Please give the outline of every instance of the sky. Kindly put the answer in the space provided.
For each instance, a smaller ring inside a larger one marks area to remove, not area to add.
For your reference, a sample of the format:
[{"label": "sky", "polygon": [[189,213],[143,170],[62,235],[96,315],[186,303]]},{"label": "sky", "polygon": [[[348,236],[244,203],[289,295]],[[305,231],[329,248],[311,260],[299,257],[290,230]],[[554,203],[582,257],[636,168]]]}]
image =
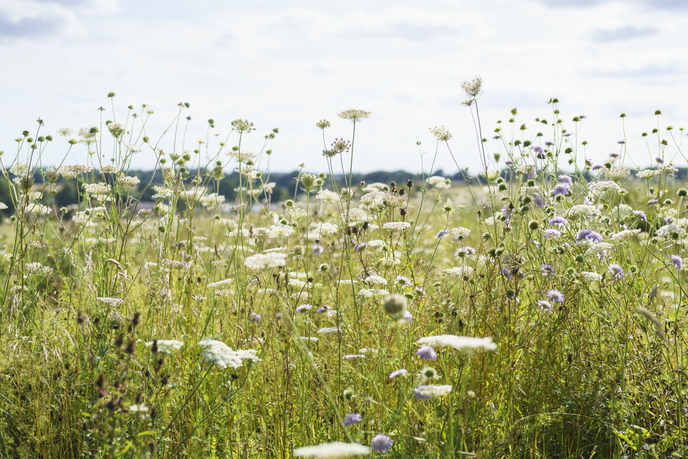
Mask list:
[{"label": "sky", "polygon": [[[538,129],[535,118],[553,119],[550,98],[557,97],[566,128],[573,129],[572,117],[586,115],[577,137],[588,142],[585,155],[597,162],[619,149],[618,141],[626,138],[632,166],[647,166],[654,154],[640,134],[659,126],[663,136],[674,142],[664,128],[672,125],[677,143],[684,134],[677,130],[688,121],[688,0],[500,0],[350,1],[344,2],[261,0],[238,2],[214,0],[0,0],[0,147],[6,167],[16,155],[16,139],[24,129],[35,133],[38,117],[45,123],[40,133],[55,135],[59,127],[81,128],[126,118],[128,105],[153,111],[146,128],[150,139],[158,139],[177,115],[180,101],[191,104],[182,117],[190,116],[184,147],[168,131],[159,145],[167,152],[194,149],[196,139],[207,140],[207,119],[215,119],[215,128],[207,144],[213,149],[230,134],[232,119],[249,119],[257,129],[242,140],[243,150],[260,151],[267,133],[280,128],[271,145],[270,170],[288,173],[302,164],[311,172],[326,171],[322,133],[315,125],[321,118],[332,124],[325,132],[327,146],[336,138],[352,140],[352,122],[336,117],[339,112],[353,108],[372,112],[371,117],[356,125],[354,171],[401,170],[420,172],[422,159],[426,172],[437,148],[429,127],[444,126],[453,134],[450,144],[460,168],[480,169],[473,118],[460,83],[479,75],[484,82],[478,105],[484,136],[492,137],[497,120],[509,120],[511,108],[518,108],[517,125],[526,124],[528,139],[541,130],[548,141],[552,129]],[[86,161],[86,147],[80,143],[67,155],[66,140],[57,137],[41,158],[45,166]],[[452,175],[458,170],[444,146],[439,147],[435,166]],[[155,163],[153,154],[143,151],[134,158],[134,169],[150,169]],[[487,153],[498,151],[495,142],[490,142]],[[235,145],[237,137],[229,136],[228,145]],[[674,164],[686,165],[680,154]]]}]

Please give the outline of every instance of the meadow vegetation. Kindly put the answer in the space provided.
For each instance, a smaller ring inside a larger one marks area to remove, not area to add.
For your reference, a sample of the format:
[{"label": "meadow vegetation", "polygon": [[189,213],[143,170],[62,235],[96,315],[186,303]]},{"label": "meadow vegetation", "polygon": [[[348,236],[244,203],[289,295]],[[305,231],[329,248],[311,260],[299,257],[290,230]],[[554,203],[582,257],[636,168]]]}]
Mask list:
[{"label": "meadow vegetation", "polygon": [[[639,152],[627,152],[624,136],[613,153],[599,165],[586,157],[587,144],[580,133],[585,117],[562,118],[556,98],[549,101],[547,119],[519,120],[516,108],[486,138],[478,110],[480,79],[464,83],[475,125],[481,170],[468,171],[452,148],[452,134],[442,126],[430,129],[437,141],[419,160],[419,173],[387,184],[355,181],[356,130],[365,129],[369,111],[348,109],[331,121],[351,126],[351,139],[328,139],[329,120],[318,121],[323,140],[322,172],[298,170],[287,193],[275,194],[270,168],[277,128],[260,137],[251,121],[236,119],[222,138],[210,119],[207,137],[191,143],[184,138],[188,104],[181,104],[168,130],[156,137],[147,128],[151,110],[116,110],[114,93],[99,122],[75,134],[70,128],[45,136],[43,122],[17,139],[16,151],[1,156],[6,211],[0,230],[0,457],[92,458],[395,457],[565,458],[570,457],[683,457],[686,450],[686,388],[685,273],[688,191],[677,182],[673,159],[682,157],[681,130],[661,126],[661,113],[656,111],[656,127],[643,134],[652,166],[638,171]],[[439,155],[451,155],[463,180],[454,181],[433,171]],[[129,173],[142,155],[153,155],[158,165],[145,181]],[[63,150],[65,160],[56,168],[41,167],[45,156]],[[64,189],[76,190],[77,203],[62,206],[55,197]],[[88,149],[87,163],[70,164],[71,149]],[[221,194],[225,171],[235,171],[235,188]],[[162,151],[160,143],[171,139],[172,151]]]}]

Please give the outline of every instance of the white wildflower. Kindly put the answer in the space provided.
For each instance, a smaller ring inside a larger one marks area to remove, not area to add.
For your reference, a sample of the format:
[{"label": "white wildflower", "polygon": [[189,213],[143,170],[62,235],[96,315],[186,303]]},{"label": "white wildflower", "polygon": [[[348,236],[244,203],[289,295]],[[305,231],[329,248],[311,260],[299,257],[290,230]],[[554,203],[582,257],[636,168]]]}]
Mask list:
[{"label": "white wildflower", "polygon": [[273,253],[259,254],[253,255],[245,259],[244,263],[250,270],[258,270],[283,266],[286,264],[286,254],[282,253],[274,252]]},{"label": "white wildflower", "polygon": [[422,338],[418,340],[418,344],[425,344],[438,347],[450,347],[461,350],[476,349],[495,350],[498,346],[493,342],[491,337],[478,338],[474,337],[468,337],[452,335],[436,335]]},{"label": "white wildflower", "polygon": [[294,457],[312,457],[318,459],[341,458],[345,458],[358,455],[366,455],[370,454],[370,448],[357,443],[352,443],[334,442],[332,443],[325,443],[318,445],[299,448],[295,449],[293,453]]},{"label": "white wildflower", "polygon": [[145,342],[146,346],[152,348],[154,344],[157,349],[157,352],[161,353],[170,354],[172,350],[180,350],[184,343],[184,342],[176,340],[154,340],[156,341]]}]

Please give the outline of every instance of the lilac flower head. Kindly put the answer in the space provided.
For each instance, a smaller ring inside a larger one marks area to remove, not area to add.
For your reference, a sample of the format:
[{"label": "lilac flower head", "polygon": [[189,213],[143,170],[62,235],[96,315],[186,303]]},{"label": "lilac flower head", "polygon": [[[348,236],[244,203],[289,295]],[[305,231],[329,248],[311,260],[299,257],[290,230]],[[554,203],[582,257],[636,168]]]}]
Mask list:
[{"label": "lilac flower head", "polygon": [[646,214],[643,211],[639,210],[635,210],[637,211],[632,211],[633,214],[642,221],[646,222],[647,220]]},{"label": "lilac flower head", "polygon": [[362,421],[362,416],[358,413],[351,413],[347,414],[344,420],[344,426],[347,427],[353,425],[358,422]]},{"label": "lilac flower head", "polygon": [[407,310],[402,314],[402,318],[406,319],[410,323],[414,322],[413,321],[413,317],[411,313]]},{"label": "lilac flower head", "polygon": [[322,245],[318,244],[316,244],[313,248],[312,250],[313,254],[318,255],[322,254],[324,251],[324,249]]},{"label": "lilac flower head", "polygon": [[656,199],[652,199],[647,202],[648,207],[649,206],[651,206],[657,204],[659,201]]},{"label": "lilac flower head", "polygon": [[671,258],[672,262],[677,269],[681,270],[683,267],[683,259],[680,257],[676,255],[672,255]]},{"label": "lilac flower head", "polygon": [[422,297],[426,296],[426,293],[422,287],[418,286],[417,285],[414,289],[415,296]]},{"label": "lilac flower head", "polygon": [[554,196],[558,195],[567,196],[570,192],[570,185],[566,183],[559,183],[549,192]]},{"label": "lilac flower head", "polygon": [[359,244],[355,247],[355,251],[360,253],[363,249],[364,251],[368,244],[369,243],[365,242],[361,244]]},{"label": "lilac flower head", "polygon": [[559,290],[553,289],[548,291],[546,295],[550,300],[562,303],[564,302],[564,296]]},{"label": "lilac flower head", "polygon": [[547,301],[545,300],[540,300],[536,303],[540,306],[541,310],[545,310],[546,309],[551,312],[553,311],[552,305]]},{"label": "lilac flower head", "polygon": [[627,143],[623,140],[621,140],[617,142],[619,143],[617,144],[623,144]]},{"label": "lilac flower head", "polygon": [[468,246],[457,249],[454,255],[457,257],[461,258],[465,258],[476,253],[475,249],[469,246]]},{"label": "lilac flower head", "polygon": [[305,313],[311,310],[312,310],[313,306],[309,304],[302,304],[296,308],[296,312],[301,313]]},{"label": "lilac flower head", "polygon": [[663,158],[662,160],[659,156],[658,158],[657,156],[656,161],[658,164],[662,164],[664,163]]},{"label": "lilac flower head", "polygon": [[538,159],[543,159],[546,157],[544,152],[542,148],[539,146],[535,145],[531,145],[531,150],[535,151]]},{"label": "lilac flower head", "polygon": [[561,236],[561,232],[555,229],[545,229],[543,232],[547,237],[554,238]]},{"label": "lilac flower head", "polygon": [[546,202],[543,196],[539,195],[536,195],[533,199],[533,204],[534,202],[535,206],[541,209],[545,208]]},{"label": "lilac flower head", "polygon": [[598,170],[604,168],[604,166],[599,164],[597,165],[595,165],[591,168],[594,170]]},{"label": "lilac flower head", "polygon": [[587,196],[584,200],[584,204],[587,205],[593,205],[593,203]]},{"label": "lilac flower head", "polygon": [[556,216],[551,219],[549,223],[554,226],[562,227],[567,225],[568,221],[564,217],[558,216]]},{"label": "lilac flower head", "polygon": [[421,359],[430,360],[434,360],[438,357],[436,353],[432,347],[428,345],[423,345],[416,351],[416,355],[419,355]]},{"label": "lilac flower head", "polygon": [[321,314],[329,310],[329,306],[327,305],[323,305],[323,306],[319,308],[316,312],[317,314]]},{"label": "lilac flower head", "polygon": [[622,279],[624,275],[624,272],[620,265],[616,264],[610,264],[608,267],[609,272],[617,279]]},{"label": "lilac flower head", "polygon": [[592,242],[600,242],[604,239],[600,234],[590,229],[581,229],[578,233],[576,238],[577,242],[585,241]]},{"label": "lilac flower head", "polygon": [[565,183],[569,185],[571,185],[573,184],[572,180],[569,176],[565,175],[559,175],[558,178],[560,181]]},{"label": "lilac flower head", "polygon": [[450,232],[451,231],[447,230],[441,230],[437,235],[437,239],[443,239],[441,238]]},{"label": "lilac flower head", "polygon": [[255,323],[261,320],[261,316],[255,312],[251,314],[251,322]]},{"label": "lilac flower head", "polygon": [[404,376],[407,374],[407,370],[405,369],[398,369],[400,370],[396,370],[390,373],[389,378],[392,379],[396,378],[398,376]]},{"label": "lilac flower head", "polygon": [[542,272],[543,276],[547,277],[555,274],[555,270],[554,269],[551,265],[547,264],[542,264],[540,268],[541,272]]},{"label": "lilac flower head", "polygon": [[510,280],[508,281],[512,281],[513,279],[511,272],[508,267],[505,267],[500,270],[500,273],[505,276]]},{"label": "lilac flower head", "polygon": [[404,287],[410,286],[411,282],[411,281],[408,277],[402,276],[397,276],[395,282],[395,284],[397,284]]},{"label": "lilac flower head", "polygon": [[384,454],[386,453],[392,448],[393,444],[392,440],[387,436],[383,434],[379,434],[374,436],[371,444],[372,450]]}]

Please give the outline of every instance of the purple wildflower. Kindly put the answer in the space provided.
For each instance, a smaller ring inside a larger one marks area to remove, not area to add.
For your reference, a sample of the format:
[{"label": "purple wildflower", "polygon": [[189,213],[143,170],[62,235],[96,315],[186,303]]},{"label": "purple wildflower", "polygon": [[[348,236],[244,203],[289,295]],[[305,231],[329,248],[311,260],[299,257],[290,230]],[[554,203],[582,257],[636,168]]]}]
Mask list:
[{"label": "purple wildflower", "polygon": [[541,310],[547,309],[548,311],[552,312],[553,310],[552,306],[548,301],[544,300],[540,300],[536,303],[540,306]]},{"label": "purple wildflower", "polygon": [[681,270],[683,267],[683,259],[680,257],[676,255],[672,255],[671,258],[672,262],[677,269]]},{"label": "purple wildflower", "polygon": [[576,238],[577,242],[585,241],[594,242],[600,242],[604,239],[600,234],[590,229],[581,229],[578,233]]},{"label": "purple wildflower", "polygon": [[447,230],[441,230],[437,235],[437,239],[443,239],[441,238],[450,232],[451,231]]},{"label": "purple wildflower", "polygon": [[564,302],[564,296],[559,290],[553,289],[548,291],[546,295],[550,300],[562,303]]},{"label": "purple wildflower", "polygon": [[624,272],[620,265],[616,264],[610,264],[608,267],[609,272],[617,279],[622,279],[624,275]]},{"label": "purple wildflower", "polygon": [[531,145],[531,150],[535,151],[538,159],[544,159],[546,156],[543,150],[540,146],[535,145]]},{"label": "purple wildflower", "polygon": [[368,244],[369,243],[365,242],[361,244],[359,244],[355,247],[355,251],[360,253],[363,249],[364,251]]},{"label": "purple wildflower", "polygon": [[404,376],[407,374],[407,370],[405,369],[400,369],[392,372],[389,376],[390,379],[393,379],[398,376]]},{"label": "purple wildflower", "polygon": [[408,286],[411,284],[411,280],[407,277],[403,276],[397,276],[395,282],[395,283],[404,287]]},{"label": "purple wildflower", "polygon": [[547,237],[554,238],[561,236],[561,232],[555,229],[545,229],[543,232]]},{"label": "purple wildflower", "polygon": [[632,211],[633,214],[642,221],[646,222],[647,220],[646,214],[643,211],[639,210],[635,210],[637,211]]},{"label": "purple wildflower", "polygon": [[393,444],[392,440],[387,436],[383,434],[379,434],[374,436],[372,440],[371,446],[373,451],[379,452],[384,454],[388,452],[392,448]]},{"label": "purple wildflower", "polygon": [[323,305],[323,306],[319,308],[316,312],[316,314],[321,314],[329,310],[329,306],[327,305]]},{"label": "purple wildflower", "polygon": [[656,199],[652,199],[647,202],[648,207],[649,206],[651,206],[657,204],[659,201]]},{"label": "purple wildflower", "polygon": [[569,176],[565,175],[559,175],[558,178],[560,181],[565,183],[569,185],[571,185],[573,184],[572,180]]},{"label": "purple wildflower", "polygon": [[511,281],[513,280],[513,278],[509,269],[510,268],[505,267],[500,270],[500,273],[505,276]]},{"label": "purple wildflower", "polygon": [[623,140],[621,140],[616,143],[620,144],[624,144],[627,143]]},{"label": "purple wildflower", "polygon": [[535,206],[541,209],[543,209],[546,204],[546,202],[543,196],[539,195],[536,195],[533,199],[533,204],[534,202]]},{"label": "purple wildflower", "polygon": [[434,360],[438,357],[436,353],[432,347],[428,345],[423,345],[416,351],[416,355],[419,355],[421,359],[430,360]]},{"label": "purple wildflower", "polygon": [[318,255],[322,254],[324,251],[324,249],[322,245],[318,244],[316,244],[313,248],[312,250],[313,254]]},{"label": "purple wildflower", "polygon": [[407,310],[402,314],[402,318],[406,319],[410,323],[412,323],[413,319],[413,317],[411,313]]},{"label": "purple wildflower", "polygon": [[558,216],[556,216],[551,219],[549,223],[554,226],[562,227],[567,225],[568,221],[564,217]]},{"label": "purple wildflower", "polygon": [[358,422],[362,421],[362,416],[358,413],[350,413],[345,416],[344,423],[343,423],[345,427],[351,426]]},{"label": "purple wildflower", "polygon": [[542,264],[540,268],[542,272],[543,276],[547,277],[555,274],[555,270],[554,269],[551,265],[547,264]]},{"label": "purple wildflower", "polygon": [[475,249],[469,246],[468,246],[457,249],[454,255],[457,257],[461,258],[465,258],[476,253]]},{"label": "purple wildflower", "polygon": [[251,322],[255,323],[261,320],[261,316],[258,314],[254,312],[255,313],[251,313]]},{"label": "purple wildflower", "polygon": [[301,313],[305,313],[311,310],[312,310],[313,306],[309,304],[302,304],[296,308],[296,312]]},{"label": "purple wildflower", "polygon": [[560,195],[567,196],[570,192],[570,187],[571,186],[566,183],[558,183],[550,192],[553,196]]}]

